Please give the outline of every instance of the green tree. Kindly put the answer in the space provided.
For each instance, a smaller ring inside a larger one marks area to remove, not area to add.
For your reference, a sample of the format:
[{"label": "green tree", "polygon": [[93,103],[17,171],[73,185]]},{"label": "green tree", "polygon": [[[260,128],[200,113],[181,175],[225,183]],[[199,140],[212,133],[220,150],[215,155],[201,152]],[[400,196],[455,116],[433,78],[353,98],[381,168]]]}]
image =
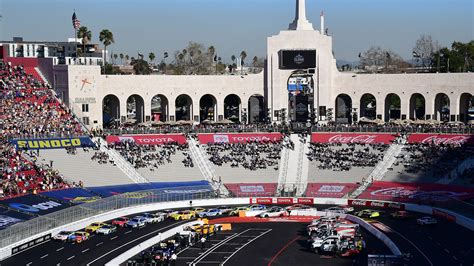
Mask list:
[{"label": "green tree", "polygon": [[474,40],[467,43],[455,42],[451,45],[451,49],[445,47],[434,53],[432,63],[432,69],[441,72],[470,72],[474,71]]},{"label": "green tree", "polygon": [[115,64],[118,57],[118,55],[116,54],[114,54],[114,64]]},{"label": "green tree", "polygon": [[241,72],[243,73],[244,60],[246,59],[247,55],[246,51],[242,51],[240,54],[241,60]]},{"label": "green tree", "polygon": [[121,64],[123,64],[124,54],[122,53],[121,52],[119,56],[121,60]]},{"label": "green tree", "polygon": [[150,52],[148,56],[150,60],[150,62],[154,63],[153,62],[155,58],[156,58],[154,53],[152,52]]},{"label": "green tree", "polygon": [[148,62],[142,59],[133,60],[135,58],[132,58],[133,69],[134,69],[136,75],[147,75],[151,73],[152,71],[150,67],[149,66]]},{"label": "green tree", "polygon": [[82,43],[83,47],[82,52],[84,57],[86,57],[86,44],[88,44],[92,38],[92,34],[90,30],[85,26],[81,26],[77,31],[77,38],[78,38],[82,39]]},{"label": "green tree", "polygon": [[[103,29],[100,33],[99,35],[99,39],[102,43],[104,46],[104,51],[106,55],[107,53],[107,46],[110,46],[113,42],[114,44],[114,37],[112,32],[107,29]],[[104,56],[105,62],[104,60],[104,65],[107,63],[105,58]]]}]

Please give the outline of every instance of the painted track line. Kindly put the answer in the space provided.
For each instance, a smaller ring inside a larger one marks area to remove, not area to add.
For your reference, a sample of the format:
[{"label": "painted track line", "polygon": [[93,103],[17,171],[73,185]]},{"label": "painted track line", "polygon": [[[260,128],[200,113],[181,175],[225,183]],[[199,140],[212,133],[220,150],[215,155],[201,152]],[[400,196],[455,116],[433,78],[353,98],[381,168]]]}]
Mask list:
[{"label": "painted track line", "polygon": [[291,240],[280,249],[271,259],[268,264],[268,266],[270,266],[281,254],[285,250],[292,244],[296,241],[300,239],[302,237],[298,236]]},{"label": "painted track line", "polygon": [[39,258],[43,259],[49,256],[49,254],[46,254],[42,256]]},{"label": "painted track line", "polygon": [[76,257],[74,256],[72,256],[67,259],[68,261]]},{"label": "painted track line", "polygon": [[56,251],[60,251],[64,249],[64,247],[63,247],[56,249]]},{"label": "painted track line", "polygon": [[246,246],[255,240],[266,234],[271,231],[272,231],[272,229],[268,229],[268,230],[262,233],[249,241],[240,247],[236,250],[228,257],[226,259],[221,265],[223,265],[233,256]]}]

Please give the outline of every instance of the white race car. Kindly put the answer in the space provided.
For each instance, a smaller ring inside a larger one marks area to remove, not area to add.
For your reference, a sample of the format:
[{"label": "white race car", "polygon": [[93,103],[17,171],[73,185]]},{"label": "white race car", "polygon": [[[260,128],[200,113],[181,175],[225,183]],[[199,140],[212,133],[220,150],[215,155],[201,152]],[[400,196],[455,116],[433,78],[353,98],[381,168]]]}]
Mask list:
[{"label": "white race car", "polygon": [[105,225],[95,231],[97,232],[95,233],[99,234],[108,235],[112,233],[116,232],[117,228],[117,226],[113,225]]},{"label": "white race car", "polygon": [[277,217],[281,217],[288,216],[288,211],[282,207],[274,206],[259,214],[257,216],[262,218]]},{"label": "white race car", "polygon": [[354,210],[353,208],[349,207],[348,208],[344,207],[332,207],[322,210],[325,212],[337,213],[341,214],[345,214]]},{"label": "white race car", "polygon": [[437,224],[437,220],[434,218],[429,216],[425,216],[425,217],[420,218],[416,220],[418,225],[432,225]]},{"label": "white race car", "polygon": [[53,236],[54,241],[55,240],[62,241],[67,241],[69,237],[70,236],[74,234],[74,232],[70,231],[62,231],[57,234],[58,235]]}]

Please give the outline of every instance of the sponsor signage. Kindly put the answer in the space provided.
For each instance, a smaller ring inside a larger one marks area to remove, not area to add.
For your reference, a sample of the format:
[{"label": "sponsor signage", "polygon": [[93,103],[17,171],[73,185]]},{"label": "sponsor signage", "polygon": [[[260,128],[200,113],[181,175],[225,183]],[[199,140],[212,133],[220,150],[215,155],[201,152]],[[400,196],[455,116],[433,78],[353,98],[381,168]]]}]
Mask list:
[{"label": "sponsor signage", "polygon": [[369,133],[365,134],[357,133],[312,133],[312,143],[336,143],[347,144],[351,143],[366,144],[391,144],[395,137],[395,136],[391,134],[377,133]]},{"label": "sponsor signage", "polygon": [[289,205],[293,204],[293,198],[277,198],[277,202],[275,203],[280,204],[285,204]]},{"label": "sponsor signage", "polygon": [[24,221],[21,219],[12,217],[4,215],[0,215],[0,230],[17,223]]},{"label": "sponsor signage", "polygon": [[297,201],[298,204],[306,204],[310,205],[314,204],[314,199],[312,198],[298,198]]},{"label": "sponsor signage", "polygon": [[106,139],[107,143],[112,143],[124,141],[130,141],[134,142],[139,145],[157,145],[164,144],[172,142],[176,142],[179,144],[183,144],[187,143],[186,137],[181,134],[161,134],[157,135],[138,135],[116,136],[107,136]]},{"label": "sponsor signage", "polygon": [[246,193],[262,193],[266,191],[262,185],[242,185],[240,186],[239,187],[241,192]]},{"label": "sponsor signage", "polygon": [[27,249],[31,247],[36,246],[43,243],[48,241],[51,240],[51,234],[47,234],[47,235],[42,236],[27,242],[23,244],[12,248],[12,255],[13,255]]},{"label": "sponsor signage", "polygon": [[436,216],[440,217],[452,222],[456,222],[456,218],[455,216],[448,213],[444,211],[437,209],[433,208],[433,215]]},{"label": "sponsor signage", "polygon": [[214,143],[241,143],[256,142],[260,142],[279,141],[282,137],[281,133],[243,133],[241,134],[198,134],[198,138],[201,144]]},{"label": "sponsor signage", "polygon": [[280,69],[301,69],[316,68],[316,50],[280,50],[279,55]]},{"label": "sponsor signage", "polygon": [[386,202],[367,200],[361,200],[355,199],[357,200],[348,200],[348,205],[353,206],[369,207],[380,208],[387,208],[401,210],[405,210],[405,204]]},{"label": "sponsor signage", "polygon": [[352,183],[309,183],[307,187],[306,195],[308,196],[315,197],[323,197],[340,198],[347,194],[354,189],[357,185]]},{"label": "sponsor signage", "polygon": [[28,195],[24,196],[1,201],[0,204],[8,208],[14,209],[14,210],[35,215],[42,215],[57,211],[66,208],[70,206],[70,204],[66,204],[52,199],[48,199],[44,197],[36,195]]},{"label": "sponsor signage", "polygon": [[450,135],[440,134],[411,134],[408,138],[408,143],[421,143],[425,144],[444,145],[461,145],[465,144],[474,145],[474,135],[448,134]]},{"label": "sponsor signage", "polygon": [[257,204],[273,204],[272,199],[273,198],[257,198],[256,201]]},{"label": "sponsor signage", "polygon": [[75,138],[62,138],[40,139],[17,139],[11,140],[11,143],[15,145],[17,149],[35,150],[40,149],[60,149],[74,147],[94,147],[95,145],[93,141],[88,137],[79,137]]}]

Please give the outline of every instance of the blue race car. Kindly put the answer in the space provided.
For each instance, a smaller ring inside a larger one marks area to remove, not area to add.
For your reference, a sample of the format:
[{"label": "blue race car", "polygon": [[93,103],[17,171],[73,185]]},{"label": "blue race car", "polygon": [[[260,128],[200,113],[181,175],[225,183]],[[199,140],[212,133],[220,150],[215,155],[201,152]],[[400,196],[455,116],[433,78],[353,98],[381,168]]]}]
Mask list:
[{"label": "blue race car", "polygon": [[200,218],[208,217],[212,217],[220,215],[222,215],[222,211],[219,209],[208,209],[208,210],[197,213]]}]

